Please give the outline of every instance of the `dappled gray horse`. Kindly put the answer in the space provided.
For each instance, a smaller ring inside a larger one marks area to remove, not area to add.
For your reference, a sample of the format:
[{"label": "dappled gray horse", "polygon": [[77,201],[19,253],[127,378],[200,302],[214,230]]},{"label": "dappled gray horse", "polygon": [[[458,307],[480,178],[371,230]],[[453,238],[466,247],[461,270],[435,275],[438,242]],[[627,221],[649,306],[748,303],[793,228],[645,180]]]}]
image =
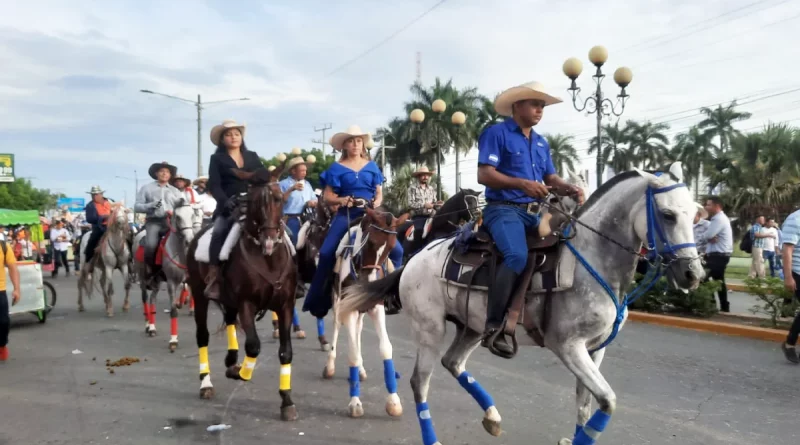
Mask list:
[{"label": "dappled gray horse", "polygon": [[[174,352],[178,345],[178,303],[175,298],[184,287],[186,276],[186,255],[189,244],[200,230],[202,223],[202,209],[200,204],[191,204],[183,197],[173,203],[173,215],[168,219],[169,228],[163,244],[163,249],[159,247],[161,259],[161,271],[150,284],[144,278],[139,279],[146,324],[145,333],[152,337],[157,333],[155,324],[156,310],[156,299],[160,289],[160,283],[166,281],[169,300],[171,327],[171,334],[169,344],[170,351]],[[147,276],[143,255],[136,254],[135,265],[140,278]],[[134,237],[134,245],[138,249],[147,231],[143,230]],[[152,283],[152,288],[149,298],[147,290]]]},{"label": "dappled gray horse", "polygon": [[[124,313],[129,310],[129,295],[131,285],[128,278],[130,253],[127,242],[130,229],[128,222],[127,210],[120,203],[112,204],[112,211],[109,217],[107,229],[98,245],[98,251],[93,257],[90,265],[82,264],[78,280],[78,303],[79,311],[84,311],[83,300],[83,293],[87,292],[87,297],[91,298],[93,289],[99,284],[103,294],[107,317],[114,317],[112,297],[114,293],[112,275],[115,269],[122,273],[125,292],[123,308]],[[82,236],[80,249],[81,259],[83,263],[86,242],[91,234],[91,231]],[[90,281],[89,277],[89,271],[93,272]]]},{"label": "dappled gray horse", "polygon": [[[545,293],[527,293],[524,324],[528,333],[556,354],[577,379],[577,424],[573,439],[562,439],[559,444],[592,445],[607,426],[616,407],[616,395],[599,370],[606,346],[615,336],[627,317],[627,297],[617,297],[632,283],[638,252],[644,242],[650,250],[657,270],[664,272],[670,284],[681,289],[696,288],[704,274],[693,236],[693,220],[696,210],[692,197],[685,185],[680,163],[675,163],[663,174],[654,174],[637,170],[621,174],[602,185],[576,214],[569,233],[572,238],[560,246],[562,260],[572,254],[576,263],[571,286],[552,294],[544,311]],[[445,240],[415,255],[407,265],[383,279],[368,283],[360,283],[345,290],[340,310],[342,314],[356,310],[365,310],[398,296],[409,317],[417,346],[417,361],[411,381],[424,445],[437,444],[427,397],[433,368],[440,356],[439,347],[444,339],[446,320],[453,321],[457,328],[455,339],[440,361],[484,410],[483,427],[492,435],[500,434],[501,418],[492,398],[466,370],[466,360],[481,342],[486,312],[487,292],[473,289],[467,306],[467,289],[454,286],[442,277],[442,272],[454,240]],[[590,417],[591,395],[599,402],[599,409]]]}]

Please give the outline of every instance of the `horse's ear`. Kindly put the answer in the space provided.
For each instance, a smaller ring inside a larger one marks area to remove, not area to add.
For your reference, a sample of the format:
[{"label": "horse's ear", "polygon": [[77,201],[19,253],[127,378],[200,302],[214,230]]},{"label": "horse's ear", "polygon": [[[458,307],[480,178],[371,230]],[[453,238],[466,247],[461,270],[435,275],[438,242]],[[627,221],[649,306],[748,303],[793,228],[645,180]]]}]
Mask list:
[{"label": "horse's ear", "polygon": [[657,176],[653,174],[639,169],[634,167],[633,171],[635,171],[649,182],[651,186],[658,187],[662,186],[662,179]]},{"label": "horse's ear", "polygon": [[406,212],[408,213],[401,214],[400,217],[396,218],[394,226],[396,226],[394,227],[400,226],[406,222],[410,217],[410,213]]},{"label": "horse's ear", "polygon": [[280,163],[271,173],[272,177],[276,180],[280,178],[280,177],[284,171],[289,160],[287,156],[283,153],[279,153],[276,158]]},{"label": "horse's ear", "polygon": [[254,174],[254,172],[249,172],[235,168],[231,169],[231,170],[237,178],[247,181],[251,180],[250,179]]},{"label": "horse's ear", "polygon": [[669,169],[669,173],[673,176],[675,177],[677,182],[683,182],[684,178],[683,177],[683,173],[682,162],[678,161],[673,163],[672,164]]}]

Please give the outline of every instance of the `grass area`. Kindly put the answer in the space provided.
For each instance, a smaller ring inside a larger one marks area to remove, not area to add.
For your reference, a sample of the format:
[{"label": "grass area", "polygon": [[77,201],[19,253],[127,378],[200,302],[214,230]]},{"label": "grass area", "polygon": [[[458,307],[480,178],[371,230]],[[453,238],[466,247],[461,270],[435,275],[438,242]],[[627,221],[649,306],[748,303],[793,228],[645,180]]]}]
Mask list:
[{"label": "grass area", "polygon": [[740,240],[734,239],[734,250],[732,254],[732,257],[743,258],[751,258],[751,254],[744,252],[739,249],[739,241],[742,241]]},{"label": "grass area", "polygon": [[749,272],[749,267],[739,266],[728,266],[725,271],[725,278],[731,278],[738,279],[742,280],[746,278]]}]

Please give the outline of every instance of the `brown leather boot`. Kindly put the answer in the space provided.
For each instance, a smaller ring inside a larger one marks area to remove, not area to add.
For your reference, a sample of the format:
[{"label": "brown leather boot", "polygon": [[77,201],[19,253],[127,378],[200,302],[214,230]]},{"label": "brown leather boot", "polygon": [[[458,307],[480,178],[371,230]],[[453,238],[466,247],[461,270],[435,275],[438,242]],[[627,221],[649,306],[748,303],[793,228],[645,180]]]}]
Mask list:
[{"label": "brown leather boot", "polygon": [[205,279],[206,287],[204,292],[205,298],[212,300],[219,301],[220,296],[219,287],[219,271],[220,267],[217,265],[209,265],[209,269]]}]

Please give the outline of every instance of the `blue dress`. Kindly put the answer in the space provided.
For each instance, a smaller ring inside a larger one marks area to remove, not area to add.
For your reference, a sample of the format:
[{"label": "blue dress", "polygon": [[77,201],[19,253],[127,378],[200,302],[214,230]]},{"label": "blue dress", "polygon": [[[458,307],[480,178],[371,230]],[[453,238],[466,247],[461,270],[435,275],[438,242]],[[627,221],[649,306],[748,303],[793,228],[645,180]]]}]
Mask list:
[{"label": "blue dress", "polygon": [[[335,263],[336,250],[342,238],[348,231],[348,220],[353,220],[360,217],[364,214],[364,209],[356,208],[349,208],[342,206],[337,213],[332,222],[328,233],[320,249],[318,265],[308,293],[304,302],[303,311],[309,311],[313,315],[319,318],[324,317],[332,306],[332,299],[330,294],[331,286],[328,282],[331,277]],[[320,182],[326,186],[330,186],[339,197],[351,197],[369,200],[374,198],[377,187],[383,185],[384,177],[376,164],[370,160],[361,170],[357,172],[337,162],[320,175]],[[395,267],[401,267],[403,251],[400,243],[396,243],[389,256]]]}]

